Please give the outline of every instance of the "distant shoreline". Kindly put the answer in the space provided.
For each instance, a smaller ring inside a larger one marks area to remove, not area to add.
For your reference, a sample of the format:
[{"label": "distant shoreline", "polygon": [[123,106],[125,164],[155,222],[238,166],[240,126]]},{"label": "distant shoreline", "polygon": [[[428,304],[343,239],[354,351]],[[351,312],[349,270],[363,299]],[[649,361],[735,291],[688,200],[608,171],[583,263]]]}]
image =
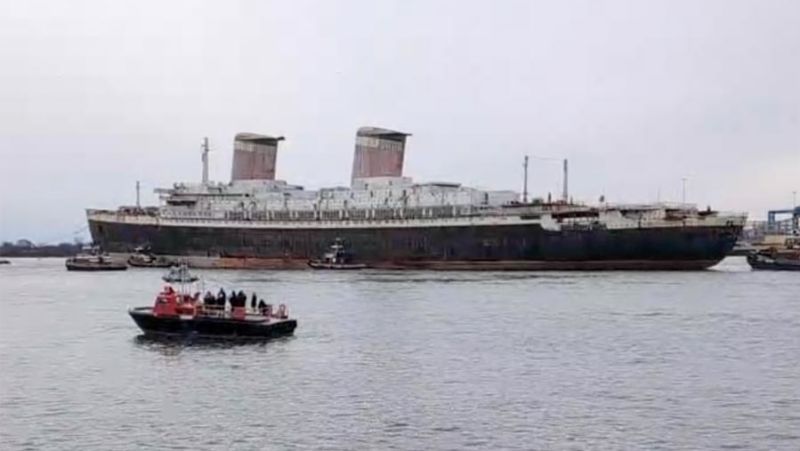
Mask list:
[{"label": "distant shoreline", "polygon": [[23,257],[31,257],[35,258],[48,257],[67,257],[75,255],[80,251],[82,244],[63,243],[55,245],[41,245],[37,246],[28,244],[14,244],[6,242],[0,246],[0,257],[8,258]]},{"label": "distant shoreline", "polygon": [[4,259],[15,258],[62,258],[71,257],[75,254],[66,254],[64,255],[52,253],[54,254],[16,254],[0,253],[0,258]]}]

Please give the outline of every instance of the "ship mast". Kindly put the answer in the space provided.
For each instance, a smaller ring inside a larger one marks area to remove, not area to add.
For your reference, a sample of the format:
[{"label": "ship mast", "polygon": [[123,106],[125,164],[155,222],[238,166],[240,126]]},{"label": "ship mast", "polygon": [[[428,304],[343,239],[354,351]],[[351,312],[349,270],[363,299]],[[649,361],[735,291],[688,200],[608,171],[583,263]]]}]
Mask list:
[{"label": "ship mast", "polygon": [[525,154],[523,166],[524,170],[524,175],[523,196],[522,200],[524,204],[528,202],[528,170],[529,156]]},{"label": "ship mast", "polygon": [[563,200],[565,203],[569,202],[568,183],[568,160],[565,158],[563,161]]},{"label": "ship mast", "polygon": [[207,137],[204,137],[201,147],[203,149],[202,156],[202,184],[207,185],[209,181],[208,156],[210,150]]}]

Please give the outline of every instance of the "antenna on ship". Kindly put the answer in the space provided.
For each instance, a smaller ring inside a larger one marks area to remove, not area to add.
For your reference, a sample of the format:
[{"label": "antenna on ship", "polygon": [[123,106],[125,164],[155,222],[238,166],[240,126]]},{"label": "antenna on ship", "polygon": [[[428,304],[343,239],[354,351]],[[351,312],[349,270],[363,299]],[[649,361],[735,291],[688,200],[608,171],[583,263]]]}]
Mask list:
[{"label": "antenna on ship", "polygon": [[685,204],[686,202],[686,185],[687,179],[686,177],[682,177],[682,203]]},{"label": "antenna on ship", "polygon": [[140,203],[140,181],[137,180],[136,183],[136,205],[137,209],[140,209],[141,208]]},{"label": "antenna on ship", "polygon": [[525,154],[523,166],[524,170],[524,175],[523,196],[522,200],[524,204],[528,202],[528,170],[529,156]]},{"label": "antenna on ship", "polygon": [[569,202],[568,183],[568,160],[565,158],[563,161],[563,199],[564,203]]},{"label": "antenna on ship", "polygon": [[203,149],[202,158],[202,184],[207,185],[209,180],[208,159],[208,154],[210,150],[207,137],[204,137],[201,147]]}]

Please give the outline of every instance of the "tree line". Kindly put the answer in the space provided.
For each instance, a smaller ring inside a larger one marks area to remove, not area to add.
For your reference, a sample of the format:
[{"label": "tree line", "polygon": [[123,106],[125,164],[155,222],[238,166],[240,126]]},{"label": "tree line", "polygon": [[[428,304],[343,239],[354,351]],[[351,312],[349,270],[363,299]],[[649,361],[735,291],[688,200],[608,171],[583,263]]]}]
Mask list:
[{"label": "tree line", "polygon": [[71,242],[64,242],[56,244],[36,244],[29,240],[25,239],[21,239],[14,242],[5,241],[0,246],[0,256],[7,257],[65,257],[74,255],[79,252],[84,244],[79,241]]}]

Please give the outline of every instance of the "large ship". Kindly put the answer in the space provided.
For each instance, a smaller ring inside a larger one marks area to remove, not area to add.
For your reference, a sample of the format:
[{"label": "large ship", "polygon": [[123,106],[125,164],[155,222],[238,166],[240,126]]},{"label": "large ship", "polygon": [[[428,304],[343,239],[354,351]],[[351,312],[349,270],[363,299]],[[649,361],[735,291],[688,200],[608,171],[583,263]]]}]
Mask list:
[{"label": "large ship", "polygon": [[717,264],[732,249],[745,222],[745,214],[725,214],[684,204],[610,205],[603,202],[592,206],[575,203],[568,198],[565,167],[563,196],[559,200],[521,198],[517,192],[483,190],[452,183],[417,183],[402,174],[405,148],[409,134],[381,128],[363,127],[357,131],[351,186],[308,190],[275,178],[277,149],[283,138],[242,132],[235,136],[231,183],[213,183],[208,180],[208,146],[204,151],[201,183],[176,183],[172,188],[156,189],[161,205],[152,207],[121,207],[115,211],[90,209],[86,212],[93,241],[109,252],[128,253],[143,245],[157,255],[173,256],[198,267],[251,268],[307,268],[307,262],[323,253],[334,241],[341,240],[361,263],[374,268],[413,269],[518,270],[701,270]]}]

